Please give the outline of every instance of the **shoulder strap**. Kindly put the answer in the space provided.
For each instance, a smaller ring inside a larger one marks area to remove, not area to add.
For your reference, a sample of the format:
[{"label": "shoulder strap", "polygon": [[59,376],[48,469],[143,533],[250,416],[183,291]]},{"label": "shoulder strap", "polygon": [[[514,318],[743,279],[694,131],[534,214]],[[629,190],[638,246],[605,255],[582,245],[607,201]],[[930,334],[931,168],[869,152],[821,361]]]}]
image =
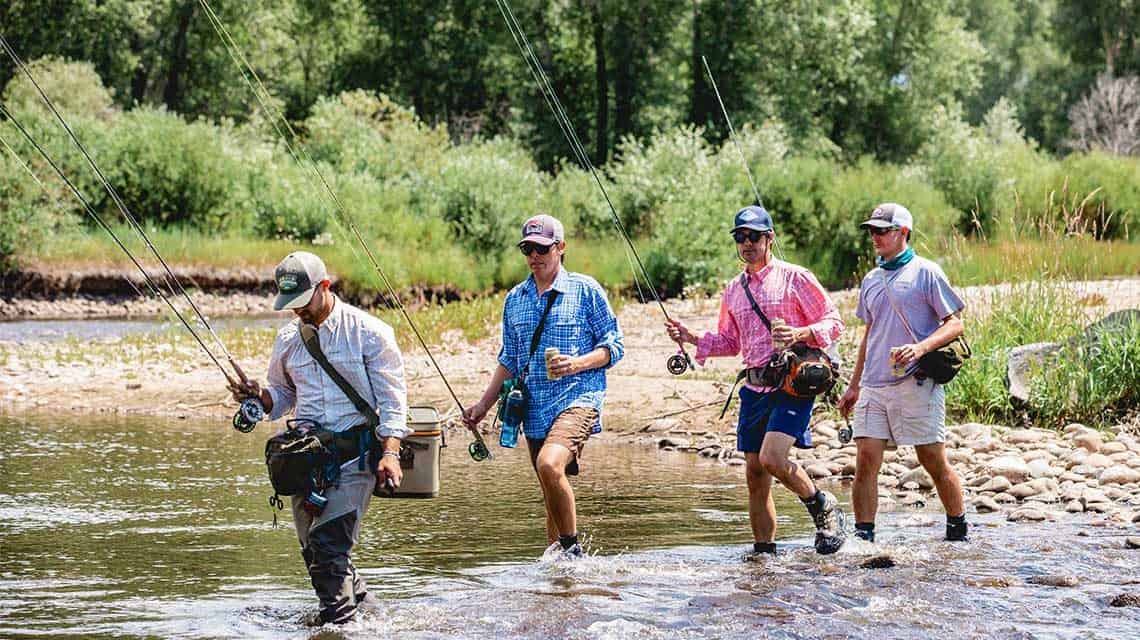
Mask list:
[{"label": "shoulder strap", "polygon": [[880,275],[884,289],[884,293],[893,311],[902,322],[907,331],[915,342],[920,342],[904,314],[902,314],[896,305],[890,293],[890,287],[886,277],[886,273],[883,269]]},{"label": "shoulder strap", "polygon": [[548,296],[547,303],[538,324],[535,329],[530,344],[529,357],[533,357],[540,341],[540,339],[547,317],[559,294],[558,290],[551,290]]},{"label": "shoulder strap", "polygon": [[753,310],[757,315],[765,326],[771,333],[772,327],[771,323],[759,306],[750,290],[748,286],[748,274],[746,272],[741,274],[740,283],[748,299]]},{"label": "shoulder strap", "polygon": [[309,353],[351,401],[354,406],[365,418],[370,427],[376,427],[379,423],[379,416],[341,374],[331,364],[321,349],[319,342],[319,336],[315,327],[302,323],[300,329],[303,343]]}]

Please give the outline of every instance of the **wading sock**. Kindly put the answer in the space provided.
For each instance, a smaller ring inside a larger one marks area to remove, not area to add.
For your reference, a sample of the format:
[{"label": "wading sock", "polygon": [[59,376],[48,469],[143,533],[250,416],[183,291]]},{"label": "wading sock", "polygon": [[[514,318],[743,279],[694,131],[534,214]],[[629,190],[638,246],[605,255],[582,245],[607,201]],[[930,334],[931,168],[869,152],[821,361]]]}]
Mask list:
[{"label": "wading sock", "polygon": [[774,555],[776,554],[776,544],[773,542],[754,542],[753,547],[754,554],[755,553],[761,554],[766,553]]},{"label": "wading sock", "polygon": [[825,501],[823,494],[820,490],[816,489],[815,493],[810,498],[801,498],[801,500],[805,505],[809,512],[813,517],[817,516],[823,509]]},{"label": "wading sock", "polygon": [[874,542],[875,534],[874,529],[876,525],[872,522],[857,522],[855,525],[855,536],[868,542]]},{"label": "wading sock", "polygon": [[578,543],[578,535],[579,534],[575,533],[570,535],[560,535],[558,539],[559,543],[564,551],[569,549],[573,546]]}]

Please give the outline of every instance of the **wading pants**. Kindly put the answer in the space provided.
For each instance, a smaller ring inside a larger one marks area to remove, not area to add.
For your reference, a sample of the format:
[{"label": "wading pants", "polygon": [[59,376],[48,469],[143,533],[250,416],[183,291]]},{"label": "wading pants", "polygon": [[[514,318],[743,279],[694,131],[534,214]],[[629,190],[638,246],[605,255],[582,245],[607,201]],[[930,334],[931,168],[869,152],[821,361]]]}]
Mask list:
[{"label": "wading pants", "polygon": [[340,624],[350,621],[367,594],[367,587],[351,562],[351,551],[358,538],[359,528],[369,505],[376,478],[369,469],[359,470],[356,458],[342,465],[339,485],[328,489],[325,493],[328,503],[320,516],[314,520],[302,507],[305,496],[292,496],[292,512],[305,563],[321,607],[320,615],[322,622]]}]

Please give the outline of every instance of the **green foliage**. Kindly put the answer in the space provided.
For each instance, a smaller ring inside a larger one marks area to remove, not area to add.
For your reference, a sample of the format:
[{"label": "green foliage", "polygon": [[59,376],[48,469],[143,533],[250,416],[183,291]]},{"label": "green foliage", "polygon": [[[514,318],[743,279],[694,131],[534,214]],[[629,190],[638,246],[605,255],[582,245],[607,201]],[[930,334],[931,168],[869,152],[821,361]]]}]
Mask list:
[{"label": "green foliage", "polygon": [[262,238],[304,241],[311,242],[324,234],[329,224],[329,214],[332,210],[332,205],[312,183],[310,173],[292,164],[272,164],[248,175],[250,203],[253,220],[253,231]]},{"label": "green foliage", "polygon": [[[69,60],[52,56],[48,56],[31,62],[27,64],[36,81],[58,109],[66,116],[86,116],[109,115],[113,104],[113,93],[104,86],[92,63]],[[21,74],[13,77],[4,88],[2,98],[7,108],[17,113],[30,114],[36,113],[48,116],[50,112],[36,88],[26,76]]]},{"label": "green foliage", "polygon": [[112,136],[108,137],[98,155],[97,161],[124,202],[138,219],[165,224],[189,224],[205,230],[218,229],[228,223],[241,221],[241,216],[230,216],[231,198],[243,168],[225,152],[225,130],[202,121],[188,123],[178,116],[165,110],[144,107],[126,113],[117,119]]},{"label": "green foliage", "polygon": [[35,252],[47,238],[54,234],[75,227],[76,219],[67,206],[71,196],[63,190],[63,185],[56,181],[46,181],[36,176],[29,165],[9,151],[7,130],[0,137],[0,199],[3,204],[3,222],[0,226],[0,274],[16,269],[19,265],[19,258]]}]

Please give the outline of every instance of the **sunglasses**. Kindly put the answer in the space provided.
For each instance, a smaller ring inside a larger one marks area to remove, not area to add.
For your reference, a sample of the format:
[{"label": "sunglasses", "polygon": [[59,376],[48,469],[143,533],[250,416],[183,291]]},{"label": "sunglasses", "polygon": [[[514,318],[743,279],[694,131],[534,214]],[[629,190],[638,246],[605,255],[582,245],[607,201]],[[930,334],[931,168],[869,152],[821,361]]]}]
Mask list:
[{"label": "sunglasses", "polygon": [[752,230],[738,230],[733,232],[733,237],[736,243],[741,244],[747,240],[753,243],[758,243],[762,237],[769,237],[771,233]]},{"label": "sunglasses", "polygon": [[877,227],[867,227],[868,232],[872,235],[877,236],[882,236],[888,233],[897,229],[899,227],[887,227],[883,228]]},{"label": "sunglasses", "polygon": [[547,255],[554,245],[539,245],[541,244],[527,242],[518,246],[523,255],[529,257],[533,252],[537,252],[540,255]]}]

